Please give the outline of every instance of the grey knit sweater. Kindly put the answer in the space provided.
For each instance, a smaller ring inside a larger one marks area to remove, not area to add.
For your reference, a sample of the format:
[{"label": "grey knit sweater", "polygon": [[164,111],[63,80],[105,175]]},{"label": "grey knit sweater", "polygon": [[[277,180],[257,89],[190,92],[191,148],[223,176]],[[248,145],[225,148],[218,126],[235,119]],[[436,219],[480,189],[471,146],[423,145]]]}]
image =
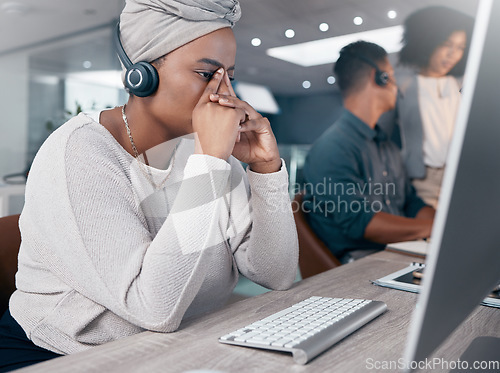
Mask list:
[{"label": "grey knit sweater", "polygon": [[[174,162],[166,170],[143,166],[121,147],[106,129],[89,116],[80,114],[53,133],[38,152],[30,172],[26,190],[26,203],[20,221],[22,238],[16,282],[17,288],[10,301],[10,312],[35,344],[58,353],[69,354],[146,330],[172,332],[176,330],[183,318],[207,312],[223,305],[236,285],[239,273],[270,289],[286,289],[291,286],[296,274],[298,255],[297,237],[287,190],[288,180],[284,164],[279,172],[269,174],[245,173],[239,162],[232,157],[227,161],[204,155],[194,155],[194,140],[183,138],[177,148]],[[154,188],[149,178],[164,186],[159,191]]]}]

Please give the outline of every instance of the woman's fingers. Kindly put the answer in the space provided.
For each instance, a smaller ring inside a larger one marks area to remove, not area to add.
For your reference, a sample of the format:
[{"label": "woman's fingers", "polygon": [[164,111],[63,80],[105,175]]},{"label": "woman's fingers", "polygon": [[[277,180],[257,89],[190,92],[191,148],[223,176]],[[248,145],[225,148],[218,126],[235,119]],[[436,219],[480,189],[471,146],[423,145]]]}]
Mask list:
[{"label": "woman's fingers", "polygon": [[240,133],[245,132],[265,132],[270,131],[270,123],[268,119],[264,117],[259,117],[261,118],[250,120],[248,120],[240,124],[240,128],[239,131]]},{"label": "woman's fingers", "polygon": [[231,81],[228,74],[227,75],[227,70],[226,73],[224,75],[225,82],[228,88],[230,95],[234,97],[237,97],[231,83]]},{"label": "woman's fingers", "polygon": [[[246,112],[241,106],[229,107],[218,104],[215,98],[220,96],[216,93],[221,89],[221,84],[227,84],[223,81],[225,73],[221,67],[208,83],[197,104],[193,111],[192,120],[193,129],[197,136],[195,147],[196,154],[206,154],[223,159],[227,159],[230,155],[234,147],[235,142],[240,139],[239,128],[240,123],[246,121]],[[229,92],[225,88],[224,92]]]},{"label": "woman's fingers", "polygon": [[203,93],[200,98],[199,103],[207,103],[211,101],[211,96],[217,93],[219,89],[220,85],[225,74],[224,70],[221,66],[214,74],[212,78],[208,83]]},{"label": "woman's fingers", "polygon": [[257,119],[262,117],[253,107],[246,102],[241,100],[236,97],[225,95],[219,94],[209,96],[212,102],[217,102],[221,105],[228,107],[238,108],[243,109],[250,120]]}]

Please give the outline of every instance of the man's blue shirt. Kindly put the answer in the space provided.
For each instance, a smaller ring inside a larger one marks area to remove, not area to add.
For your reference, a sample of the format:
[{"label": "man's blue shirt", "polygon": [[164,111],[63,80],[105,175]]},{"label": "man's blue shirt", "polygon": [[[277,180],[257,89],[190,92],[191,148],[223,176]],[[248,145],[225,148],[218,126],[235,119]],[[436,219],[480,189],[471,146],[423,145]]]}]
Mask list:
[{"label": "man's blue shirt", "polygon": [[310,225],[319,237],[335,255],[340,256],[350,250],[383,248],[385,246],[363,239],[366,227],[376,212],[381,212],[413,218],[425,204],[417,195],[406,174],[399,150],[377,125],[374,130],[346,109],[341,116],[315,143],[308,154],[304,167],[305,193],[303,209],[307,214]]}]

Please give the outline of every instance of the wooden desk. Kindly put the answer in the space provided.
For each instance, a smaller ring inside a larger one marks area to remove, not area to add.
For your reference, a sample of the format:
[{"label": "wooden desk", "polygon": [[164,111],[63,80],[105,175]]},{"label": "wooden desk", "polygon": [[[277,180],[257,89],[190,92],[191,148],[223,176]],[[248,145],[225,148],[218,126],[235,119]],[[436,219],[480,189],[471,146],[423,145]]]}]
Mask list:
[{"label": "wooden desk", "polygon": [[[371,372],[379,369],[367,369],[389,361],[397,362],[404,350],[407,331],[417,295],[412,293],[379,287],[369,282],[406,266],[416,258],[388,252],[381,252],[297,283],[292,289],[284,292],[274,291],[228,305],[219,311],[196,319],[184,321],[178,332],[167,334],[146,332],[120,340],[80,353],[56,359],[20,370],[26,372],[180,372],[199,369],[204,369],[227,373],[262,372]],[[333,297],[360,298],[379,300],[386,302],[388,311],[304,366],[295,364],[290,354],[226,345],[218,342],[218,337],[287,307],[313,295]],[[500,336],[500,310],[479,306],[473,313],[440,348],[433,356],[455,362],[475,337],[485,335]]]}]

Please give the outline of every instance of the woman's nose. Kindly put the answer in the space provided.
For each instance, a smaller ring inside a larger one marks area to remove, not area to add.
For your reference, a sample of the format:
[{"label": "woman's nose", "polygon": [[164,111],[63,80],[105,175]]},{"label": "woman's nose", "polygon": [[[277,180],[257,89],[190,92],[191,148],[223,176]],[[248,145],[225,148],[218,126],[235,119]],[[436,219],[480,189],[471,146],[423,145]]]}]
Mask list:
[{"label": "woman's nose", "polygon": [[460,59],[462,54],[463,53],[461,49],[457,47],[451,47],[449,50],[448,55],[455,58]]}]

